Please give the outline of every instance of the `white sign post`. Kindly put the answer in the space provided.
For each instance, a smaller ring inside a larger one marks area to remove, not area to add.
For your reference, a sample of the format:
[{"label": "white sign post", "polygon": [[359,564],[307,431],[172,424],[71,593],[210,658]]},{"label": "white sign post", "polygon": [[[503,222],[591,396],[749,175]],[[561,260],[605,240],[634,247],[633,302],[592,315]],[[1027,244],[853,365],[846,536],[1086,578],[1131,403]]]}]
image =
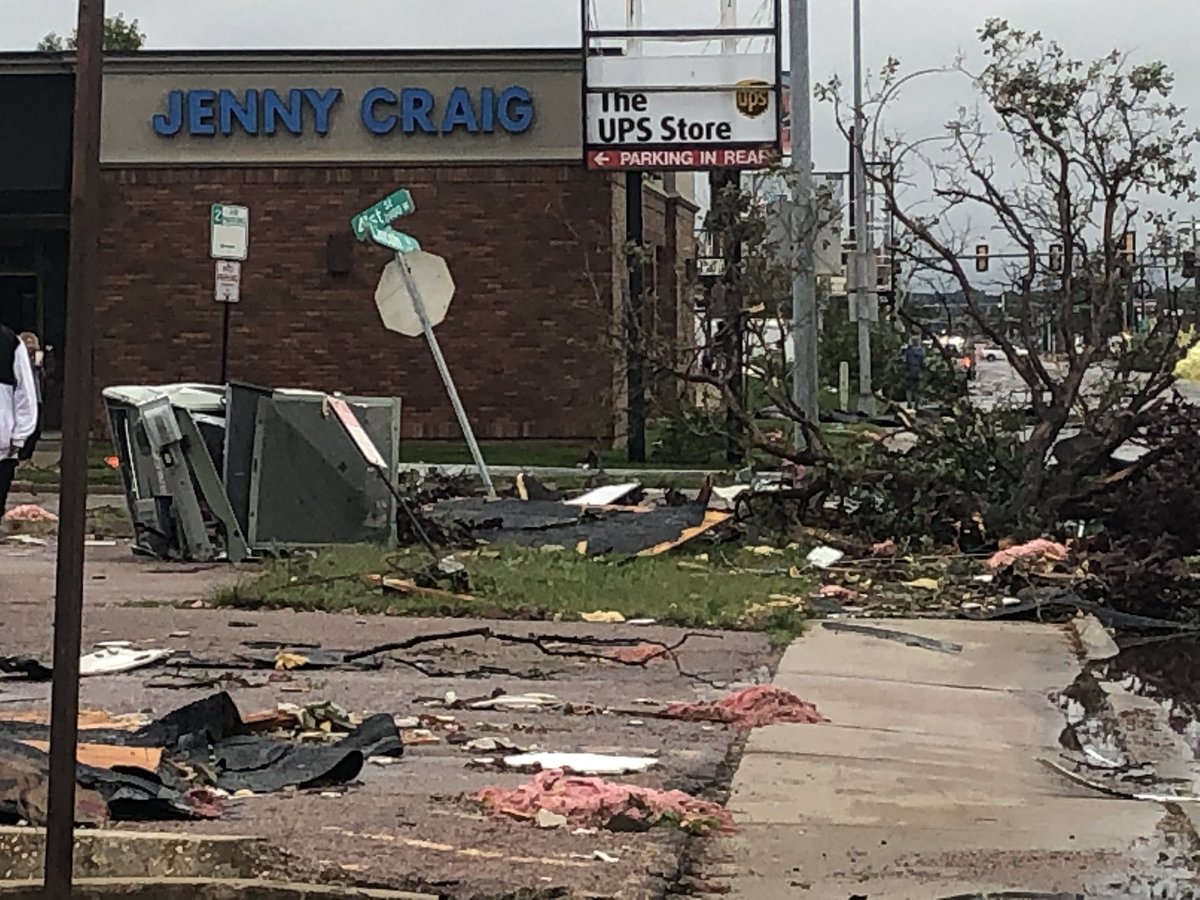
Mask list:
[{"label": "white sign post", "polygon": [[215,265],[215,298],[217,302],[226,303],[236,303],[240,302],[241,263],[237,261],[218,260]]},{"label": "white sign post", "polygon": [[216,262],[214,293],[216,301],[223,304],[220,373],[220,383],[226,383],[228,370],[230,312],[233,304],[240,303],[241,263],[247,259],[249,234],[249,209],[244,206],[221,203],[211,205],[210,216],[210,255]]},{"label": "white sign post", "polygon": [[211,208],[211,249],[210,254],[213,259],[243,261],[247,260],[249,231],[249,211],[247,207],[227,204],[214,204]]}]

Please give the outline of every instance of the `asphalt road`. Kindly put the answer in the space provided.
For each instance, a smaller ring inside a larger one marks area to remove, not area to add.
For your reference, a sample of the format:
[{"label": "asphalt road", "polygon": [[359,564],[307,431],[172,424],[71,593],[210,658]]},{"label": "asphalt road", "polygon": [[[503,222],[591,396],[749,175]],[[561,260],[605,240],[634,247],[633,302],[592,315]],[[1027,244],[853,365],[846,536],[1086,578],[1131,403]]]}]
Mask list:
[{"label": "asphalt road", "polygon": [[[230,801],[225,817],[214,822],[142,825],[146,829],[265,836],[295,856],[298,876],[316,870],[323,879],[435,892],[444,897],[553,896],[656,897],[676,878],[690,838],[666,827],[643,834],[538,829],[529,823],[489,819],[464,797],[487,785],[515,785],[530,777],[467,767],[476,754],[446,740],[454,729],[469,737],[503,737],[526,749],[657,756],[661,764],[627,780],[719,799],[728,784],[740,734],[726,727],[653,719],[642,698],[658,703],[719,697],[723,691],[706,684],[763,681],[779,656],[759,634],[712,634],[691,639],[678,654],[685,676],[665,661],[642,667],[544,653],[534,647],[505,645],[481,639],[435,641],[377,672],[246,673],[225,685],[243,712],[331,700],[354,712],[386,712],[402,718],[434,713],[453,717],[430,728],[439,741],[409,747],[401,763],[385,767],[371,764],[347,791],[279,794]],[[283,612],[236,612],[189,607],[217,584],[239,575],[231,567],[175,565],[135,559],[121,546],[88,550],[84,649],[102,640],[123,640],[233,660],[246,640],[317,643],[329,649],[354,649],[487,623],[510,634],[633,636],[641,640],[676,641],[680,630],[546,623],[493,623]],[[4,653],[50,657],[54,548],[0,544],[0,613]],[[83,708],[159,715],[205,695],[216,688],[163,689],[148,685],[163,669],[84,679],[81,691]],[[452,690],[460,697],[485,696],[498,689],[509,693],[540,692],[600,709],[598,713],[446,711],[439,700]],[[48,710],[49,686],[15,682],[2,687],[27,699],[0,708]],[[411,666],[449,673],[429,678]]]}]

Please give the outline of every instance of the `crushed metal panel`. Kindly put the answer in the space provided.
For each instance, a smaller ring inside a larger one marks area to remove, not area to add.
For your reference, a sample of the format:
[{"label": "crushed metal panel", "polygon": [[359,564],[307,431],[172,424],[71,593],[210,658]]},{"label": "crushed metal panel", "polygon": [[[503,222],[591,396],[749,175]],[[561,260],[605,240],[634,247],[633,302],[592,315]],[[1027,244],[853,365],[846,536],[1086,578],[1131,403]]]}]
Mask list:
[{"label": "crushed metal panel", "polygon": [[226,495],[243,534],[249,534],[250,503],[252,474],[255,446],[256,425],[259,401],[270,397],[272,392],[268,389],[248,384],[233,382],[227,386],[225,427],[226,431],[223,473]]},{"label": "crushed metal panel", "polygon": [[197,485],[211,514],[220,522],[226,555],[231,563],[243,562],[249,555],[249,549],[226,495],[225,490],[212,458],[212,449],[205,442],[194,416],[185,410],[176,409],[176,416],[185,441],[183,446],[185,455]]},{"label": "crushed metal panel", "polygon": [[[327,411],[322,394],[281,391],[259,402],[250,498],[250,544],[255,551],[284,546],[308,546],[363,542],[391,544],[395,535],[396,503],[391,493],[363,459],[346,432]],[[346,398],[355,408],[356,416],[386,461],[397,458],[398,404],[391,398]]]}]

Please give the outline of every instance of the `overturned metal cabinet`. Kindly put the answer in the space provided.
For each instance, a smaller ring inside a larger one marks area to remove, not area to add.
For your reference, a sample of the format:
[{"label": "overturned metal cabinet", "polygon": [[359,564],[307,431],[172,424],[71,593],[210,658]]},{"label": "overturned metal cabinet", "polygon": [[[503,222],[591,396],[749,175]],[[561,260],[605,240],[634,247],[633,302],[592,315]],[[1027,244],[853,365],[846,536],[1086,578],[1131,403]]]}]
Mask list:
[{"label": "overturned metal cabinet", "polygon": [[[239,561],[252,554],[265,554],[298,547],[365,542],[394,544],[396,537],[396,502],[383,474],[369,466],[342,426],[329,413],[327,395],[311,391],[275,390],[239,384],[225,386],[185,385],[114,387],[104,391],[111,431],[135,534],[135,551],[166,559]],[[393,398],[345,398],[388,464],[386,477],[395,480],[399,463],[400,400]]]}]

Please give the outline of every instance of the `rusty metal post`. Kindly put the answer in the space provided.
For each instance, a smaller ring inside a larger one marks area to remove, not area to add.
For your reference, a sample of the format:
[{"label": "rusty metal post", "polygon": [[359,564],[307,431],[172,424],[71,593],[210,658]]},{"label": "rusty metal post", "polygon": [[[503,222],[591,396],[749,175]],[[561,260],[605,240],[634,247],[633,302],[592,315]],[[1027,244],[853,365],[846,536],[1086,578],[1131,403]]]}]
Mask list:
[{"label": "rusty metal post", "polygon": [[100,207],[100,136],[102,92],[104,0],[79,0],[75,79],[67,322],[64,375],[64,403],[59,532],[56,577],[48,814],[44,888],[46,900],[69,900],[72,892],[76,756],[83,590],[84,546],[89,438],[93,409],[93,310],[97,284],[96,261]]}]

